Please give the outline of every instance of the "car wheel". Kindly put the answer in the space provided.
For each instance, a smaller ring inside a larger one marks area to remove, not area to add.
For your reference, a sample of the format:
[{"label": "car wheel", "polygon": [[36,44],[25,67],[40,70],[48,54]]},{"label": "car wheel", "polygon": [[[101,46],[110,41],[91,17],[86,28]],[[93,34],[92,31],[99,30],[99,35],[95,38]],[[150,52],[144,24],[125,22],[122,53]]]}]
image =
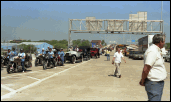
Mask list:
[{"label": "car wheel", "polygon": [[75,64],[76,60],[75,56],[72,56],[72,64]]}]

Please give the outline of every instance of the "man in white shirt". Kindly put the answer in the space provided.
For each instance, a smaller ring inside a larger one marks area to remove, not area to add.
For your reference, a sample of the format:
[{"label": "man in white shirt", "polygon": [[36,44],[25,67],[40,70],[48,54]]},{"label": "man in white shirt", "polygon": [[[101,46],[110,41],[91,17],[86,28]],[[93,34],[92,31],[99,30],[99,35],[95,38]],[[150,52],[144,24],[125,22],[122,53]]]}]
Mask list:
[{"label": "man in white shirt", "polygon": [[162,49],[165,43],[165,35],[157,34],[153,36],[153,43],[146,51],[144,55],[144,66],[142,74],[142,78],[139,83],[141,86],[145,86],[145,90],[146,90],[148,96],[148,100],[151,101],[161,101],[162,94],[163,92],[164,82],[165,78],[166,80],[167,74],[164,64],[164,61],[162,57],[161,49]]},{"label": "man in white shirt", "polygon": [[120,48],[118,48],[118,52],[115,53],[112,61],[112,63],[113,65],[115,60],[115,64],[116,68],[114,74],[115,77],[118,72],[119,78],[121,78],[121,71],[119,67],[120,67],[121,61],[121,57],[125,62],[126,63],[125,59],[123,57],[122,53],[120,52]]}]

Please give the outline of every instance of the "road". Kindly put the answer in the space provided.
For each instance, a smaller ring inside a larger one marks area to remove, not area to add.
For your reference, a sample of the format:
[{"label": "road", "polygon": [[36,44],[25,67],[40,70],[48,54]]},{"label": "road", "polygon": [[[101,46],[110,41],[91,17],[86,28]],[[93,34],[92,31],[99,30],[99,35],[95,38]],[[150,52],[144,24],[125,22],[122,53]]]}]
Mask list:
[{"label": "road", "polygon": [[[144,87],[139,85],[139,80],[140,82],[143,66],[143,60],[133,60],[125,56],[127,63],[122,60],[121,69],[122,77],[118,78],[113,76],[115,66],[111,64],[112,56],[113,58],[114,50],[110,55],[110,61],[107,61],[107,57],[103,55],[97,59],[93,58],[88,61],[78,62],[74,64],[67,63],[63,66],[45,70],[43,70],[42,66],[34,67],[30,68],[29,70],[24,73],[17,73],[7,74],[5,67],[1,69],[1,101],[146,101],[148,100],[146,92]],[[170,62],[165,62],[165,66],[168,73],[163,92],[162,101],[170,101]]]}]

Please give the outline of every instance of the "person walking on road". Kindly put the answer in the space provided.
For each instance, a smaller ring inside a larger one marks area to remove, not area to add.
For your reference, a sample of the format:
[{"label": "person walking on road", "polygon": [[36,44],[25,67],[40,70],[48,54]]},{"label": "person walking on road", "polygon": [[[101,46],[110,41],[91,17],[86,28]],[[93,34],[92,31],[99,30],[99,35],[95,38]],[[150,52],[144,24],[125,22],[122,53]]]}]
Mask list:
[{"label": "person walking on road", "polygon": [[165,35],[157,34],[153,36],[153,43],[146,51],[144,55],[144,66],[142,74],[142,77],[139,83],[141,86],[145,86],[145,89],[147,93],[148,99],[148,101],[161,101],[162,93],[163,93],[164,83],[165,78],[166,80],[167,74],[164,64],[164,61],[162,57],[161,49],[165,44]]},{"label": "person walking on road", "polygon": [[117,76],[118,73],[119,77],[120,79],[121,77],[121,69],[120,71],[121,58],[125,61],[126,64],[126,61],[123,56],[121,52],[120,53],[120,48],[118,48],[118,50],[114,55],[112,62],[113,65],[115,60],[115,64],[116,68],[114,74],[114,76]]},{"label": "person walking on road", "polygon": [[109,47],[106,51],[107,57],[107,61],[110,61],[110,54]]}]

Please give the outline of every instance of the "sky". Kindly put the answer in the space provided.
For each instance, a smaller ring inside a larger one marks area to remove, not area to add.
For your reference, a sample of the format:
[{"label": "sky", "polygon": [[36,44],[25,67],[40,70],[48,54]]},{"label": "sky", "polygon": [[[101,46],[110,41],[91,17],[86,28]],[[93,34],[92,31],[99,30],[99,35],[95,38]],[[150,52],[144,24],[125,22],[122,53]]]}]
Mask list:
[{"label": "sky", "polygon": [[[161,1],[1,1],[1,40],[7,40],[20,39],[18,38],[35,41],[46,39],[44,40],[61,40],[65,39],[68,40],[68,29],[69,19],[84,19],[87,17],[96,17],[96,19],[129,19],[129,14],[135,14],[139,11],[147,11],[147,20],[161,20]],[[71,40],[81,39],[90,40],[88,41],[95,40],[105,40],[108,44],[110,40],[111,41],[115,41],[118,43],[127,44],[131,43],[126,41],[131,40],[136,40],[146,35],[114,34],[105,34],[99,34],[79,33],[75,33],[71,32]],[[166,42],[170,42],[170,1],[163,1],[163,5],[162,18],[164,21],[164,31],[166,35]]]}]

